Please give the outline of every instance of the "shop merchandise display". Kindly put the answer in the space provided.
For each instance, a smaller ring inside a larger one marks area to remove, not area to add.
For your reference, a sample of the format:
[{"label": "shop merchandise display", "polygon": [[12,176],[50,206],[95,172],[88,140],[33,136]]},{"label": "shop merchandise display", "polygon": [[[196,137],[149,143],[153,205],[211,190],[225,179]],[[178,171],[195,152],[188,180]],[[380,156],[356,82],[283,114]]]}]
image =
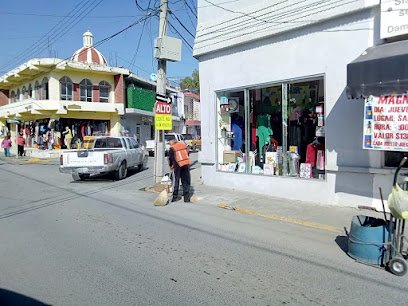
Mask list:
[{"label": "shop merchandise display", "polygon": [[[93,120],[61,119],[42,119],[40,120],[22,122],[19,124],[17,129],[23,137],[27,148],[32,147],[38,149],[63,149],[64,137],[62,133],[65,129],[66,125],[70,127],[74,137],[72,143],[77,145],[72,147],[82,146],[84,136],[109,135],[109,121]],[[8,131],[9,127],[5,126],[1,132]]]},{"label": "shop merchandise display", "polygon": [[239,105],[236,112],[232,112],[225,104],[219,106],[218,117],[218,158],[220,171],[246,173],[271,176],[277,176],[296,177],[306,179],[325,179],[326,158],[325,151],[324,80],[320,79],[296,84],[288,84],[286,96],[281,92],[286,88],[281,85],[248,90],[248,102],[244,102],[244,92],[230,92],[219,98],[228,102],[228,95],[232,96]]}]

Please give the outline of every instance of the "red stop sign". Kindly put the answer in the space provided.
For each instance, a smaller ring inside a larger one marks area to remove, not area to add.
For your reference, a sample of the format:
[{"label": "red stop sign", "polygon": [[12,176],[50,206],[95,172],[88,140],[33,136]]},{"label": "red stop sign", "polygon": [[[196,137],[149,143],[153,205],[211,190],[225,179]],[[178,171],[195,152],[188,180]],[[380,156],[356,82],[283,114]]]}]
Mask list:
[{"label": "red stop sign", "polygon": [[155,114],[172,114],[171,104],[170,104],[163,102],[157,101],[155,105]]}]

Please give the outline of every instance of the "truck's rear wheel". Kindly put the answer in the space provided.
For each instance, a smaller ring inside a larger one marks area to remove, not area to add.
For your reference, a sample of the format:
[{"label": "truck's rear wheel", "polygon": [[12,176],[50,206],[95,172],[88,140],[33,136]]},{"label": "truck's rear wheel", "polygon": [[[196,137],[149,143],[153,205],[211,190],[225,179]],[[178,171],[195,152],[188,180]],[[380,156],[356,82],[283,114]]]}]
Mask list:
[{"label": "truck's rear wheel", "polygon": [[126,161],[123,161],[119,167],[119,169],[115,171],[115,179],[117,180],[121,180],[125,178],[126,178],[127,174],[127,166]]},{"label": "truck's rear wheel", "polygon": [[73,180],[76,181],[81,181],[86,179],[90,177],[90,175],[88,174],[83,174],[73,173],[72,176]]}]

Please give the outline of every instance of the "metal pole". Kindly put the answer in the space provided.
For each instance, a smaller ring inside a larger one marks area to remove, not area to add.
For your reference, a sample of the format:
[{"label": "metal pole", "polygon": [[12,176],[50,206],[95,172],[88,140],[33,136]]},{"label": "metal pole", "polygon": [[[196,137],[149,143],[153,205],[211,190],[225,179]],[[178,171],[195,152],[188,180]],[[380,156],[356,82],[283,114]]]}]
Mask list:
[{"label": "metal pole", "polygon": [[[164,157],[165,153],[164,142],[164,132],[162,131],[155,130],[155,153],[154,174],[155,183],[160,182],[163,175]],[[162,95],[166,96],[166,60],[158,59],[158,68],[156,89],[156,93]],[[160,11],[159,34],[159,39],[167,35],[167,22],[168,4],[168,0],[160,0]]]}]

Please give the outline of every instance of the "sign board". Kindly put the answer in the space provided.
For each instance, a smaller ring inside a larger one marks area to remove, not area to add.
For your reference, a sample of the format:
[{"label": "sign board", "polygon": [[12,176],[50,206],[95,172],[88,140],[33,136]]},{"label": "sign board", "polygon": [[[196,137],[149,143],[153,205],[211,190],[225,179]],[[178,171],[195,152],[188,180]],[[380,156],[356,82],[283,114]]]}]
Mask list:
[{"label": "sign board", "polygon": [[382,0],[381,3],[381,35],[380,33],[382,39],[397,36],[408,34],[408,0]]},{"label": "sign board", "polygon": [[363,149],[394,151],[401,151],[408,152],[408,94],[403,95],[396,95],[375,97],[371,96],[365,100],[364,115]]},{"label": "sign board", "polygon": [[157,101],[155,104],[155,129],[158,130],[172,130],[172,109],[171,104],[165,102]]},{"label": "sign board", "polygon": [[156,101],[159,102],[163,102],[171,104],[172,100],[170,97],[164,95],[156,94]]}]

